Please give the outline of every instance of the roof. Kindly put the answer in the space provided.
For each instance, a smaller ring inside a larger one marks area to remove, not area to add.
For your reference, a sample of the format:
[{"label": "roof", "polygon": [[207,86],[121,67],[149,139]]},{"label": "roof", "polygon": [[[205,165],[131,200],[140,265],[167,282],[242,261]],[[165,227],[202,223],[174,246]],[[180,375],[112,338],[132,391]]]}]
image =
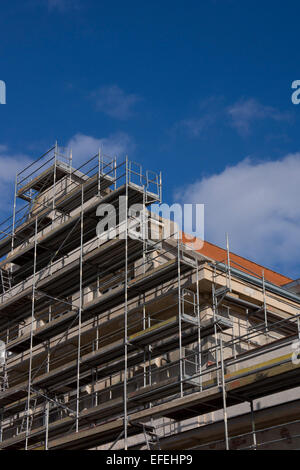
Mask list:
[{"label": "roof", "polygon": [[[249,260],[234,253],[230,252],[230,261],[231,265],[235,268],[257,276],[262,277],[263,271],[266,280],[278,286],[282,286],[294,280],[256,263]],[[201,249],[195,250],[204,256],[216,261],[226,263],[227,259],[227,251],[224,249],[218,246],[206,241],[204,241]],[[190,241],[183,236],[183,241]]]}]

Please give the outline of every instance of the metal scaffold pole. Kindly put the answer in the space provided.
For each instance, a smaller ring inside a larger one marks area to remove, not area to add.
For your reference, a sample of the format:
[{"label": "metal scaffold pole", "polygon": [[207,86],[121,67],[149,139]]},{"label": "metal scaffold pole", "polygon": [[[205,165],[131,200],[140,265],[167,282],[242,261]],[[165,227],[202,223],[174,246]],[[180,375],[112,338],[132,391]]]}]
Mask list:
[{"label": "metal scaffold pole", "polygon": [[81,326],[82,318],[83,296],[82,288],[83,278],[83,233],[84,227],[83,214],[84,192],[84,188],[82,184],[81,191],[81,214],[80,237],[80,277],[79,281],[80,283],[79,302],[78,325],[78,338],[77,361],[77,375],[76,398],[76,432],[80,431],[79,430],[79,426],[80,404],[80,372],[81,350]]},{"label": "metal scaffold pole", "polygon": [[[57,140],[55,144],[54,157],[54,165],[53,184],[53,191],[52,208],[54,213],[55,209],[56,193],[56,181],[57,165],[58,147]],[[53,222],[55,217],[53,213],[52,224],[52,228],[53,226]]]},{"label": "metal scaffold pole", "polygon": [[196,259],[196,294],[197,310],[198,332],[198,368],[199,380],[200,392],[202,389],[202,359],[201,340],[201,324],[200,309],[200,305],[199,284],[199,270],[198,259]]},{"label": "metal scaffold pole", "polygon": [[125,169],[126,175],[126,179],[125,186],[126,184],[125,203],[125,251],[125,285],[124,314],[124,398],[123,396],[124,404],[124,447],[126,451],[128,448],[128,421],[127,398],[127,392],[128,358],[128,317],[127,319],[128,311],[128,271],[128,182],[128,158],[126,155]]},{"label": "metal scaffold pole", "polygon": [[0,413],[0,443],[2,442],[3,438],[3,410],[1,410]]},{"label": "metal scaffold pole", "polygon": [[217,326],[217,305],[216,288],[215,284],[216,280],[216,266],[214,266],[212,274],[212,299],[213,315],[214,333],[215,353],[215,358],[217,370],[216,372],[217,376],[217,380],[218,386],[220,382],[219,377],[219,371],[218,366],[219,362],[218,355],[218,347]]},{"label": "metal scaffold pole", "polygon": [[180,235],[178,231],[177,250],[177,256],[178,260],[177,261],[178,293],[178,316],[179,338],[179,357],[180,379],[180,396],[183,397],[183,364],[182,341],[182,327],[181,322],[182,318],[181,311],[181,281],[180,258]]},{"label": "metal scaffold pole", "polygon": [[72,147],[70,150],[69,165],[69,182],[70,186],[72,182],[72,162],[73,158],[72,153]]},{"label": "metal scaffold pole", "polygon": [[263,296],[263,304],[264,314],[265,328],[267,334],[268,328],[268,323],[267,312],[266,295],[265,282],[265,278],[264,269],[262,272],[262,278]]},{"label": "metal scaffold pole", "polygon": [[227,287],[231,293],[232,290],[231,285],[231,271],[230,256],[229,237],[227,232],[226,234],[226,243],[227,261],[227,275],[226,279]]},{"label": "metal scaffold pole", "polygon": [[33,343],[33,330],[35,307],[35,295],[36,273],[37,246],[37,236],[38,216],[35,219],[35,225],[34,248],[34,259],[33,274],[32,297],[31,321],[30,334],[30,346],[29,367],[28,386],[28,390],[26,410],[26,431],[25,450],[28,450],[28,443],[30,431],[30,413],[31,391],[32,369]]},{"label": "metal scaffold pole", "polygon": [[101,150],[99,147],[98,154],[98,195],[100,198],[101,190]]},{"label": "metal scaffold pole", "polygon": [[[147,249],[146,234],[146,204],[145,185],[143,188],[143,202],[142,223],[142,228],[143,252],[143,274],[147,273],[146,272],[146,264],[147,258],[146,253]],[[144,353],[143,351],[144,356],[143,371],[144,376],[143,380],[144,382],[144,386],[146,386],[147,382],[147,372],[146,359],[147,355],[146,352],[146,348],[144,348]],[[145,298],[145,294],[143,294],[143,328],[145,331],[146,327],[146,317]]]},{"label": "metal scaffold pole", "polygon": [[[46,399],[45,410],[45,425],[46,429],[45,434],[45,450],[48,450],[49,430],[49,420],[50,404],[49,400]],[[48,340],[47,349],[47,366],[46,364],[47,373],[49,373],[50,369],[50,340]]]},{"label": "metal scaffold pole", "polygon": [[256,435],[255,420],[254,413],[253,400],[250,401],[251,417],[252,432],[253,440],[253,449],[256,450],[257,450],[257,442]]},{"label": "metal scaffold pole", "polygon": [[16,214],[16,204],[17,192],[18,174],[16,174],[15,181],[14,197],[13,214],[12,233],[11,247],[11,251],[12,253],[14,249],[15,233]]},{"label": "metal scaffold pole", "polygon": [[227,415],[226,391],[225,377],[224,360],[223,348],[222,333],[220,333],[220,359],[221,365],[222,385],[223,405],[224,426],[225,428],[225,438],[226,450],[229,450],[228,426]]}]

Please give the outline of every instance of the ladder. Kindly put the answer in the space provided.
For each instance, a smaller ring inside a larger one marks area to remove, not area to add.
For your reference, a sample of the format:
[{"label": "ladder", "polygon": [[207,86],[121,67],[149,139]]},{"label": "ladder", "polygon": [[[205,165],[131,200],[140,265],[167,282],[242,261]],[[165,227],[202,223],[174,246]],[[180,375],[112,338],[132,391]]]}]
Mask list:
[{"label": "ladder", "polygon": [[0,270],[2,289],[3,293],[5,293],[11,289],[11,279],[10,272],[2,268]]},{"label": "ladder", "polygon": [[147,450],[151,450],[156,449],[160,450],[160,443],[158,433],[157,435],[155,427],[151,426],[145,426],[144,424],[144,435],[146,443],[147,449]]},{"label": "ladder", "polygon": [[143,432],[147,449],[148,450],[160,450],[160,444],[159,437],[154,426],[149,425],[142,423],[131,423],[131,425],[137,428],[141,429],[142,433]]},{"label": "ladder", "polygon": [[35,398],[31,401],[33,401],[33,406],[26,410],[23,416],[21,425],[20,429],[20,433],[25,432],[26,432],[27,428],[27,416],[29,416],[29,422],[28,429],[28,433],[32,432],[31,431],[32,426],[37,404],[37,398]]}]

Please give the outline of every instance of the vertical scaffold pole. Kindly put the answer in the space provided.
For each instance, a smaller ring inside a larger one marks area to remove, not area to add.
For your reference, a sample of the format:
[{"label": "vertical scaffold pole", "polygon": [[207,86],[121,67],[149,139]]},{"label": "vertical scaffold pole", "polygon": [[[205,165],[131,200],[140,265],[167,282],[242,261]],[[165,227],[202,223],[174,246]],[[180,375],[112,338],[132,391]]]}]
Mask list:
[{"label": "vertical scaffold pole", "polygon": [[[45,425],[46,429],[45,434],[45,450],[48,450],[48,446],[49,428],[49,417],[50,407],[50,403],[47,399],[46,401],[45,416]],[[47,345],[47,363],[46,370],[48,374],[50,370],[50,340],[48,340]]]},{"label": "vertical scaffold pole", "polygon": [[114,172],[113,170],[114,180],[114,190],[118,189],[117,188],[117,158],[115,155],[113,164]]},{"label": "vertical scaffold pole", "polygon": [[232,290],[231,285],[231,273],[230,256],[229,239],[228,233],[226,233],[226,242],[227,260],[227,277],[226,279],[227,283],[227,287],[231,293]]},{"label": "vertical scaffold pole", "polygon": [[160,188],[159,189],[159,202],[162,203],[162,173],[160,170],[159,177],[159,184]]},{"label": "vertical scaffold pole", "polygon": [[54,154],[54,167],[53,186],[53,196],[52,207],[53,211],[52,222],[52,228],[53,226],[53,222],[55,218],[54,212],[55,210],[56,192],[56,173],[58,149],[58,145],[56,140]]},{"label": "vertical scaffold pole", "polygon": [[200,303],[199,292],[199,268],[198,259],[196,259],[196,291],[197,311],[198,331],[198,363],[199,383],[200,391],[202,391],[202,359],[201,340],[201,323],[200,312],[200,308],[199,301]]},{"label": "vertical scaffold pole", "polygon": [[221,366],[222,384],[223,404],[224,425],[225,429],[225,438],[226,450],[229,450],[228,426],[227,417],[227,412],[226,395],[225,374],[224,366],[223,347],[223,343],[222,338],[220,333],[220,342],[219,340],[220,348],[220,354]]},{"label": "vertical scaffold pole", "polygon": [[100,198],[101,184],[101,150],[99,147],[98,154],[98,195]]},{"label": "vertical scaffold pole", "polygon": [[16,207],[17,189],[18,179],[18,175],[16,172],[15,183],[14,196],[13,215],[12,234],[11,247],[11,251],[15,250],[14,249],[15,230],[16,218]]},{"label": "vertical scaffold pole", "polygon": [[[147,273],[146,272],[147,253],[146,228],[146,203],[145,184],[143,187],[143,202],[142,225],[142,230],[141,230],[143,241],[143,274]],[[147,382],[147,368],[146,361],[147,359],[146,348],[144,348],[144,359],[143,368],[144,382],[144,386],[146,386]],[[146,321],[145,292],[143,295],[143,330],[147,329],[146,328]]]},{"label": "vertical scaffold pole", "polygon": [[83,218],[83,210],[84,192],[84,188],[82,184],[81,197],[81,225],[80,248],[80,281],[79,305],[78,326],[78,339],[77,362],[77,377],[76,400],[76,432],[80,431],[79,430],[80,398],[80,371],[81,349],[81,323],[82,315],[83,295],[82,291],[83,273],[83,225],[84,227]]},{"label": "vertical scaffold pole", "polygon": [[181,314],[181,280],[180,259],[180,235],[178,231],[177,255],[177,259],[178,258],[177,262],[178,278],[178,316],[179,338],[179,357],[180,379],[180,396],[183,397],[183,364],[182,343],[182,335]]},{"label": "vertical scaffold pole", "polygon": [[253,440],[253,446],[254,450],[257,450],[256,430],[255,425],[254,409],[253,405],[253,401],[252,400],[250,401],[251,415],[252,432]]},{"label": "vertical scaffold pole", "polygon": [[219,385],[220,381],[219,376],[219,370],[218,366],[219,362],[218,353],[218,346],[217,325],[217,307],[216,286],[215,287],[216,280],[216,266],[214,266],[212,276],[213,281],[212,284],[212,295],[213,315],[214,330],[215,354],[216,368],[217,368],[216,372],[217,378],[217,384]]},{"label": "vertical scaffold pole", "polygon": [[30,340],[30,350],[29,365],[28,388],[27,402],[26,409],[27,407],[26,424],[26,433],[25,446],[25,450],[28,450],[29,431],[29,417],[30,411],[31,389],[32,372],[33,338],[33,328],[35,308],[35,295],[36,273],[36,268],[37,246],[37,230],[38,222],[37,224],[38,217],[36,217],[35,222],[35,226],[34,249],[34,259],[33,274],[32,297],[32,308],[31,317]]},{"label": "vertical scaffold pole", "polygon": [[3,440],[3,408],[0,413],[0,442],[4,441]]},{"label": "vertical scaffold pole", "polygon": [[265,280],[264,270],[262,272],[262,277],[263,295],[263,302],[264,314],[265,328],[267,334],[268,328],[267,312],[266,299]]},{"label": "vertical scaffold pole", "polygon": [[247,327],[247,346],[249,351],[250,346],[250,342],[249,338],[250,330],[249,313],[248,307],[247,309],[246,307],[246,311]]},{"label": "vertical scaffold pole", "polygon": [[128,352],[128,330],[127,332],[128,324],[127,312],[128,306],[128,291],[127,293],[128,285],[128,158],[126,155],[125,170],[126,174],[125,179],[125,205],[126,203],[125,212],[125,276],[125,285],[124,314],[124,378],[124,398],[123,396],[124,404],[124,447],[126,451],[128,448],[128,435],[127,437],[128,429],[128,421],[127,398],[127,390],[128,360],[127,356]]},{"label": "vertical scaffold pole", "polygon": [[70,150],[69,165],[69,182],[70,186],[72,182],[72,162],[73,158],[72,153],[72,147]]}]

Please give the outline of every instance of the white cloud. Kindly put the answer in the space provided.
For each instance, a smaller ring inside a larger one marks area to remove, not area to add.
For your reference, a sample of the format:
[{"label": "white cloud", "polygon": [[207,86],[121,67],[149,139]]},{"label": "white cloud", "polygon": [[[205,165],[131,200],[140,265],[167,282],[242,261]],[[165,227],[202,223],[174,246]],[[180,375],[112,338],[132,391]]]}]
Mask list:
[{"label": "white cloud", "polygon": [[12,211],[13,203],[14,186],[16,173],[21,171],[25,166],[29,165],[32,161],[29,156],[19,153],[12,153],[6,145],[0,144],[0,203],[0,208],[5,218],[9,215],[9,211]]},{"label": "white cloud", "polygon": [[135,145],[133,140],[127,133],[119,132],[118,133],[112,134],[107,137],[97,138],[79,133],[73,136],[68,143],[67,147],[72,149],[74,165],[77,166],[90,158],[97,153],[100,148],[103,153],[111,157],[123,158],[127,154],[133,152]]},{"label": "white cloud", "polygon": [[224,247],[225,232],[229,233],[232,251],[276,269],[280,268],[284,272],[300,276],[299,262],[300,252],[300,210],[299,199],[300,177],[300,153],[287,155],[280,160],[255,163],[249,159],[244,160],[235,166],[227,167],[223,172],[203,178],[184,188],[178,190],[175,196],[177,201],[184,203],[205,203],[205,235],[206,239]]},{"label": "white cloud", "polygon": [[199,107],[197,114],[188,118],[179,121],[175,123],[172,130],[176,133],[181,130],[187,133],[188,137],[197,138],[203,136],[211,126],[217,122],[220,118],[224,119],[224,113],[223,98],[216,96],[212,96],[199,103],[198,107]]},{"label": "white cloud", "polygon": [[15,180],[16,173],[22,170],[26,166],[31,163],[30,157],[24,154],[15,154],[11,153],[6,145],[0,145],[0,169],[1,167],[0,176],[0,183],[7,183],[11,182]]},{"label": "white cloud", "polygon": [[134,94],[127,94],[120,88],[117,85],[103,86],[91,94],[92,98],[95,102],[97,109],[111,117],[119,119],[124,120],[134,115],[134,107],[141,99],[138,95]]},{"label": "white cloud", "polygon": [[274,121],[281,121],[289,119],[290,117],[289,113],[285,113],[281,112],[274,108],[270,106],[265,106],[260,103],[256,100],[252,98],[238,101],[227,109],[228,114],[230,117],[232,126],[242,135],[246,135],[250,133],[251,127],[255,121],[267,119],[270,119]]},{"label": "white cloud", "polygon": [[194,118],[186,119],[182,120],[175,124],[174,130],[176,131],[179,129],[185,130],[190,137],[198,137],[202,134],[207,131],[207,130],[215,121],[216,117],[212,114],[206,114],[199,118]]},{"label": "white cloud", "polygon": [[196,138],[204,136],[211,127],[219,128],[224,124],[235,128],[240,135],[245,136],[250,134],[253,126],[258,122],[266,120],[270,120],[274,122],[290,121],[292,117],[291,112],[282,112],[273,107],[263,105],[257,100],[252,98],[239,100],[230,106],[225,106],[222,98],[218,97],[212,97],[200,103],[197,115],[176,122],[172,129],[176,133],[181,130],[185,132],[191,137]]},{"label": "white cloud", "polygon": [[[73,166],[78,167],[84,163],[96,154],[100,148],[103,153],[111,157],[116,157],[121,158],[133,152],[135,147],[133,139],[127,134],[123,132],[112,134],[107,137],[98,138],[79,133],[73,136],[67,144],[67,148],[72,148],[73,158]],[[21,153],[15,153],[11,151],[7,145],[0,144],[0,208],[2,220],[11,215],[13,206],[14,185],[16,173],[21,171],[36,159]],[[83,171],[88,171],[88,167],[84,167]]]},{"label": "white cloud", "polygon": [[[134,151],[135,144],[132,138],[127,133],[121,132],[111,134],[107,137],[98,138],[78,133],[73,136],[66,145],[66,148],[72,149],[73,159],[74,166],[78,166],[88,160],[96,154],[100,148],[103,154],[112,157],[122,158]],[[14,183],[16,174],[35,160],[26,154],[12,152],[7,145],[0,144],[0,184]]]}]

